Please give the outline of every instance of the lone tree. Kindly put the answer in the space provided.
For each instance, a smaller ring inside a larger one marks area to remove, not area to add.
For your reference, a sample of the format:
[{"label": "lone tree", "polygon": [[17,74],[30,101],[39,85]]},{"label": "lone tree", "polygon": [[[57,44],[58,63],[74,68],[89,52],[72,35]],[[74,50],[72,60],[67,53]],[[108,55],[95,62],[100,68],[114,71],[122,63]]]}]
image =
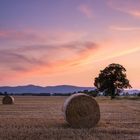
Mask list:
[{"label": "lone tree", "polygon": [[115,99],[116,94],[115,90],[116,91],[119,89],[127,88],[131,88],[131,84],[130,86],[129,81],[126,77],[126,70],[122,65],[118,64],[112,63],[103,70],[100,71],[99,76],[95,78],[95,80],[94,84],[100,92],[104,91],[110,95],[112,100],[114,97]]}]

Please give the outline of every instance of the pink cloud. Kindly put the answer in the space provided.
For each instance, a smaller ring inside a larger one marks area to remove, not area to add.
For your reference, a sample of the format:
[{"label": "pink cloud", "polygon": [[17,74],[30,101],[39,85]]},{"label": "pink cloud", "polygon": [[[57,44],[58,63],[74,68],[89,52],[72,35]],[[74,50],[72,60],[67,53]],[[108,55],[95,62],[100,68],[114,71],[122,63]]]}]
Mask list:
[{"label": "pink cloud", "polygon": [[12,30],[0,30],[0,39],[16,40],[30,40],[39,38],[39,36],[36,36],[38,35],[31,32],[25,30],[24,32],[24,30],[20,31]]},{"label": "pink cloud", "polygon": [[79,6],[78,9],[80,12],[90,19],[94,18],[93,11],[90,6],[86,5],[87,4],[83,4]]},{"label": "pink cloud", "polygon": [[84,37],[87,36],[87,33],[82,31],[78,31],[62,30],[57,30],[57,29],[53,31],[54,30],[49,31],[36,29],[30,29],[14,30],[8,30],[0,29],[0,40],[7,41],[16,41],[25,43],[29,42],[37,44],[41,43],[42,44],[47,42],[48,43],[56,44],[61,43],[65,43],[79,40],[83,40]]},{"label": "pink cloud", "polygon": [[0,29],[0,40],[3,40],[4,44],[4,47],[1,43],[0,50],[0,73],[2,81],[4,81],[8,83],[8,81],[17,81],[20,79],[35,77],[41,75],[50,75],[56,73],[62,72],[64,69],[68,70],[79,67],[80,64],[87,59],[92,56],[98,47],[94,42],[86,41],[85,36],[86,36],[86,32],[76,31],[54,30],[56,31],[44,31],[36,29],[14,30],[6,30]]},{"label": "pink cloud", "polygon": [[[12,74],[14,78],[15,77],[21,78],[24,74],[23,78],[38,75],[48,75],[54,73],[59,73],[57,72],[62,71],[65,69],[71,69],[78,66],[84,61],[94,54],[94,53],[98,47],[94,42],[76,42],[74,43],[65,44],[60,46],[59,45],[55,46],[40,46],[36,47],[32,46],[28,46],[23,48],[24,49],[20,48],[11,49],[7,50],[7,49],[0,50],[0,66],[6,69],[7,73],[10,73],[10,79]],[[5,79],[8,79],[8,77],[4,75],[2,76],[7,78]],[[68,53],[71,52],[70,54]]]},{"label": "pink cloud", "polygon": [[124,26],[126,27],[120,26],[110,26],[110,29],[116,31],[140,31],[140,27],[128,27]]},{"label": "pink cloud", "polygon": [[112,8],[117,10],[128,14],[134,17],[136,17],[140,18],[140,0],[108,0],[108,5]]}]

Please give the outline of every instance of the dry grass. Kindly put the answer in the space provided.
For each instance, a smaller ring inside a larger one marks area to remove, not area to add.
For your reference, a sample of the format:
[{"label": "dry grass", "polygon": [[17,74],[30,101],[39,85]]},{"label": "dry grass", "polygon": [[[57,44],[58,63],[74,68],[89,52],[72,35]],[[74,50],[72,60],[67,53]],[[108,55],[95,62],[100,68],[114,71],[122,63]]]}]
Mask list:
[{"label": "dry grass", "polygon": [[[15,96],[15,105],[4,105],[0,104],[0,140],[45,140],[43,139],[50,140],[140,140],[140,100],[132,100],[124,99],[111,101],[110,99],[102,97],[96,98],[100,106],[101,114],[101,119],[97,127],[89,129],[76,129],[70,128],[67,124],[64,119],[61,111],[62,105],[64,101],[67,97],[35,97],[25,96],[21,97]],[[2,97],[0,97],[0,102],[2,101]]]}]

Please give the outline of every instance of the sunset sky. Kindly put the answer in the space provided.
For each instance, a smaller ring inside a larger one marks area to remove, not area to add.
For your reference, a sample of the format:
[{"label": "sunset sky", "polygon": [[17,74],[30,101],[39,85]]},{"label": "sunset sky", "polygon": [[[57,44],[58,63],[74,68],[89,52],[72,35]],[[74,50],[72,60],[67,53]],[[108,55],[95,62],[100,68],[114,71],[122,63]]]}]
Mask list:
[{"label": "sunset sky", "polygon": [[8,85],[9,86],[33,84],[42,86],[57,85],[61,85],[65,84],[81,86],[93,86],[94,78],[100,73],[98,72],[111,63],[118,63],[124,66],[127,71],[127,76],[133,88],[140,88],[140,0],[0,0],[0,86]]}]

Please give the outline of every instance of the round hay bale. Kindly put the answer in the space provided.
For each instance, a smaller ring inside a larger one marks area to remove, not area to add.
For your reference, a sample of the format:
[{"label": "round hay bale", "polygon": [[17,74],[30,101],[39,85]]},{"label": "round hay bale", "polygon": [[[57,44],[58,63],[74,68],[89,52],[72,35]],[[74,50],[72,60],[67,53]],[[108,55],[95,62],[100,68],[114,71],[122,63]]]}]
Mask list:
[{"label": "round hay bale", "polygon": [[14,104],[14,98],[11,96],[7,95],[3,97],[2,102],[4,104]]},{"label": "round hay bale", "polygon": [[99,106],[95,99],[88,95],[82,93],[78,93],[78,94],[71,95],[64,103],[62,110],[64,114],[65,120],[74,128],[89,128],[93,127],[99,122],[100,118],[100,111]]}]

